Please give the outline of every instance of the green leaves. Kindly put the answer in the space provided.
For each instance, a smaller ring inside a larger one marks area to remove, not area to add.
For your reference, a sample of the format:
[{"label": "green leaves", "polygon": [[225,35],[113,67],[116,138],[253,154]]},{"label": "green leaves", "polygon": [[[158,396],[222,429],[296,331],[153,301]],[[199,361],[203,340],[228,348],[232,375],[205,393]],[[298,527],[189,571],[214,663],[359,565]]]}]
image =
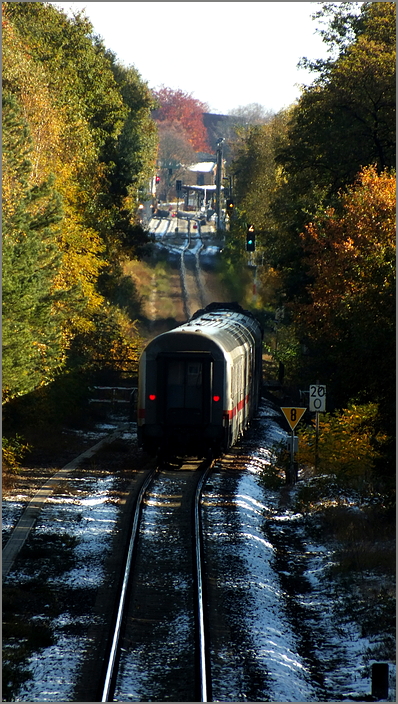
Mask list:
[{"label": "green leaves", "polygon": [[[396,3],[323,3],[315,18],[327,21],[321,32],[330,49],[331,59],[306,64],[318,75],[312,85],[304,89],[298,104],[263,125],[247,129],[235,149],[235,159],[231,170],[235,177],[236,220],[231,230],[227,247],[230,258],[239,245],[243,221],[252,222],[256,227],[263,265],[258,267],[259,296],[264,307],[285,305],[285,320],[278,328],[278,357],[286,362],[286,377],[302,387],[318,378],[328,385],[328,396],[333,407],[343,408],[354,398],[362,403],[377,402],[377,422],[390,439],[394,437],[395,341],[395,65]],[[386,439],[381,464],[391,471],[394,459]],[[268,285],[274,273],[278,288]]]},{"label": "green leaves", "polygon": [[[29,162],[25,159],[30,147],[27,127],[12,97],[6,94],[3,98],[3,149],[6,145],[4,178],[8,200],[3,226],[3,386],[6,398],[26,393],[48,381],[54,372],[64,361],[62,342],[62,315],[54,308],[60,296],[51,289],[61,263],[61,256],[55,241],[62,212],[60,197],[53,188],[53,178],[39,186],[28,186]],[[11,204],[8,190],[18,174],[18,195]],[[25,136],[25,141],[15,139],[17,125]]]},{"label": "green leaves", "polygon": [[[3,377],[6,399],[29,392],[52,381],[59,370],[66,370],[71,363],[71,348],[74,340],[85,340],[84,347],[96,355],[95,344],[87,344],[87,336],[95,339],[105,300],[99,275],[104,271],[117,283],[123,257],[138,255],[148,241],[147,235],[135,221],[136,202],[153,173],[157,146],[157,131],[150,114],[154,104],[153,97],[135,69],[118,66],[114,56],[93,33],[93,27],[83,13],[76,14],[72,20],[50,3],[3,3],[3,67],[4,89],[3,120]],[[123,347],[125,336],[135,338],[137,334],[116,311],[107,339],[107,349],[114,364],[113,343]],[[91,366],[84,351],[85,366]],[[106,352],[100,359],[107,365]]]},{"label": "green leaves", "polygon": [[[303,192],[310,192],[315,183],[326,186],[330,198],[343,186],[352,181],[363,166],[376,163],[380,170],[395,167],[395,44],[391,39],[395,32],[395,3],[365,3],[360,17],[355,17],[353,24],[356,34],[355,38],[350,33],[350,41],[339,47],[340,55],[322,69],[320,76],[313,85],[305,89],[293,116],[289,130],[290,143],[279,155],[278,159],[288,172],[293,186]],[[335,13],[334,18],[341,32],[345,26]],[[345,7],[354,3],[342,3]],[[330,11],[336,13],[334,6]]]}]

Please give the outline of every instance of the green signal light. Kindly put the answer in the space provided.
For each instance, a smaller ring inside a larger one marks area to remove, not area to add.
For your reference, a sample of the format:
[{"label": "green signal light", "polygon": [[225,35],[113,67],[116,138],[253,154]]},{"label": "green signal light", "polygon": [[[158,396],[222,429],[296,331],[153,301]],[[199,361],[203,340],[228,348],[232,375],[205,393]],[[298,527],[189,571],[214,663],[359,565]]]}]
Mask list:
[{"label": "green signal light", "polygon": [[255,250],[255,229],[253,225],[249,225],[247,226],[246,239],[246,250],[250,252],[254,252]]}]

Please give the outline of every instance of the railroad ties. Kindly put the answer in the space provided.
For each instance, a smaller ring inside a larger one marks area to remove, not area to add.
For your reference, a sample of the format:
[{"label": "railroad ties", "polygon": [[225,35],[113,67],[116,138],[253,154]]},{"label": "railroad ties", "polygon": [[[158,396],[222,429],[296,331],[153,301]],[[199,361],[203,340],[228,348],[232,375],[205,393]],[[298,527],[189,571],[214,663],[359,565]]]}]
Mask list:
[{"label": "railroad ties", "polygon": [[[159,466],[143,477],[134,508],[129,541],[115,616],[107,650],[107,663],[98,701],[123,701],[127,691],[139,687],[136,674],[141,653],[149,652],[154,673],[162,671],[162,680],[175,683],[176,692],[163,692],[163,696],[174,701],[209,701],[211,688],[207,665],[208,660],[206,635],[200,505],[202,489],[212,468],[212,463],[187,458],[178,465]],[[172,625],[177,611],[185,624],[176,644]],[[169,651],[177,647],[183,652],[170,663]],[[163,677],[169,667],[170,675]],[[154,674],[154,693],[157,686]]]}]

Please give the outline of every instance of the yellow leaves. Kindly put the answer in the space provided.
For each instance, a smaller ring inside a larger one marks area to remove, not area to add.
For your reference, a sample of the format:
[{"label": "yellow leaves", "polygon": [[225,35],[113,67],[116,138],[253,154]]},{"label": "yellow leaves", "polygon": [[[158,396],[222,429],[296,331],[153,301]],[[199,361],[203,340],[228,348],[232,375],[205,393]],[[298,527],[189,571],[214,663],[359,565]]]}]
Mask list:
[{"label": "yellow leaves", "polygon": [[[384,441],[386,437],[375,431],[375,421],[377,414],[377,404],[368,404],[361,406],[353,405],[339,413],[333,414],[321,414],[318,448],[318,473],[335,475],[339,478],[348,480],[363,479],[370,476],[374,461],[380,455],[375,448],[375,441],[380,442]],[[315,428],[308,429],[299,429],[299,446],[298,459],[299,463],[310,467],[315,465],[316,440]]]},{"label": "yellow leaves", "polygon": [[[117,65],[96,42],[89,26],[68,18],[46,3],[12,4],[3,27],[3,80],[9,104],[6,137],[8,141],[3,150],[3,211],[8,227],[6,231],[10,252],[15,232],[23,240],[24,229],[44,245],[41,269],[46,275],[43,297],[47,304],[47,315],[36,321],[44,334],[38,343],[30,346],[46,373],[51,350],[40,346],[50,328],[49,340],[56,340],[58,359],[86,360],[82,364],[115,364],[125,368],[138,363],[137,331],[121,318],[98,291],[104,282],[98,279],[106,266],[115,278],[111,286],[117,287],[117,273],[127,238],[139,244],[140,233],[136,234],[128,213],[133,210],[138,186],[147,182],[149,169],[154,159],[154,125],[150,116],[150,94],[137,74],[136,78]],[[35,297],[35,283],[33,275],[28,282],[27,296]],[[33,246],[24,257],[34,256]],[[127,174],[119,164],[128,164]],[[55,245],[60,256],[55,256]]]},{"label": "yellow leaves", "polygon": [[278,304],[280,291],[282,288],[282,282],[280,272],[273,268],[263,266],[265,267],[259,267],[259,276],[261,283],[261,292],[262,298],[266,301],[268,305],[272,305],[277,306]]},{"label": "yellow leaves", "polygon": [[[59,230],[58,244],[62,254],[61,268],[53,280],[52,291],[70,291],[77,288],[82,305],[77,306],[82,312],[77,314],[70,302],[69,323],[74,330],[85,331],[92,330],[93,326],[89,319],[92,314],[100,309],[105,300],[96,292],[96,282],[100,272],[106,263],[101,257],[104,247],[98,233],[86,224],[84,211],[88,204],[92,205],[100,188],[102,170],[96,159],[97,153],[86,121],[77,115],[71,120],[68,107],[60,105],[50,86],[46,73],[49,68],[48,64],[33,60],[17,32],[8,28],[3,34],[3,78],[11,91],[16,95],[24,117],[29,127],[32,149],[29,155],[31,167],[27,177],[29,187],[43,183],[51,173],[55,175],[54,187],[62,197],[64,215]],[[15,212],[20,196],[14,175],[3,152],[3,217],[10,218]],[[69,344],[72,335],[64,331],[65,344]],[[58,303],[56,307],[66,307],[67,303]]]},{"label": "yellow leaves", "polygon": [[363,169],[354,185],[340,195],[342,209],[340,213],[331,209],[326,210],[323,218],[309,224],[302,236],[308,256],[310,272],[315,282],[308,288],[312,298],[312,307],[302,307],[299,315],[311,318],[311,311],[323,309],[331,314],[332,310],[337,313],[341,305],[349,307],[350,296],[354,294],[358,296],[366,295],[375,286],[384,285],[391,274],[390,262],[395,258],[395,219],[396,183],[395,176],[386,172],[379,174],[373,165]]},{"label": "yellow leaves", "polygon": [[53,283],[53,290],[66,292],[77,289],[84,308],[81,314],[76,313],[70,318],[70,322],[75,330],[83,331],[93,328],[89,321],[91,316],[102,308],[105,299],[96,291],[96,282],[100,273],[106,262],[99,256],[104,248],[97,234],[69,216],[64,225],[60,239],[60,245],[63,252],[61,268]]},{"label": "yellow leaves", "polygon": [[2,461],[3,469],[15,471],[19,469],[21,461],[25,454],[31,451],[32,446],[26,443],[21,435],[17,434],[14,437],[9,439],[4,437],[2,439]]},{"label": "yellow leaves", "polygon": [[8,166],[4,153],[3,151],[2,158],[2,212],[3,222],[9,221],[16,213],[18,201],[18,197],[20,190],[18,182],[15,175]]},{"label": "yellow leaves", "polygon": [[7,30],[3,34],[3,80],[9,90],[17,96],[25,119],[29,126],[33,147],[31,157],[32,164],[31,185],[37,185],[47,178],[51,172],[51,165],[58,150],[58,143],[65,126],[59,113],[55,107],[53,97],[50,92],[43,67],[36,62],[32,60],[26,48],[16,32]]},{"label": "yellow leaves", "polygon": [[133,374],[137,373],[140,353],[143,346],[143,342],[139,335],[136,327],[122,311],[113,307],[105,308],[96,316],[94,329],[88,333],[80,343],[80,348],[85,354],[87,360],[86,364],[89,369],[99,369],[110,368],[117,371]]},{"label": "yellow leaves", "polygon": [[348,237],[346,241],[341,244],[342,249],[343,249],[348,252],[349,251],[353,252],[355,248],[354,247],[354,242],[352,238]]}]

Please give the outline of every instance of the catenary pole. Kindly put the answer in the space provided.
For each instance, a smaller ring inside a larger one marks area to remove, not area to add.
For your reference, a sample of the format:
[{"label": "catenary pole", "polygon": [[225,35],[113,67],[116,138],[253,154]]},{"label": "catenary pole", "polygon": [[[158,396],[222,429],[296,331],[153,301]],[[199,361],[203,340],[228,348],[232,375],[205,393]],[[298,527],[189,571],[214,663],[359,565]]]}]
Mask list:
[{"label": "catenary pole", "polygon": [[222,143],[224,142],[224,138],[220,138],[217,142],[217,150],[216,154],[217,160],[216,185],[216,207],[217,225],[217,229],[221,230],[221,193],[222,171],[222,164],[223,156]]}]

